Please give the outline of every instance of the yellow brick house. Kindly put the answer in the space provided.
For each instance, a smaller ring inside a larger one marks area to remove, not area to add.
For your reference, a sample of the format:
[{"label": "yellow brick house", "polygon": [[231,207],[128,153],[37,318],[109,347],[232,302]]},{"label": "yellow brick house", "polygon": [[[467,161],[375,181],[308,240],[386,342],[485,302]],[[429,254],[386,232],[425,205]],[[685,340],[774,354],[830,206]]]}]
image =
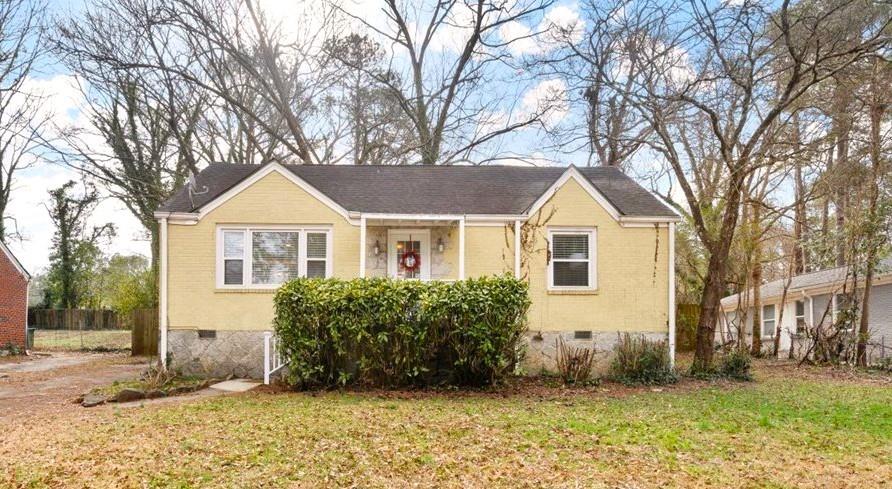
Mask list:
[{"label": "yellow brick house", "polygon": [[527,372],[553,368],[557,336],[572,344],[585,344],[606,355],[623,331],[668,340],[674,355],[674,230],[677,214],[619,170],[605,167],[411,166],[285,165],[273,162],[260,166],[213,163],[198,174],[193,183],[176,194],[155,213],[161,228],[160,324],[161,330],[160,356],[185,372],[260,377],[268,367],[274,291],[283,281],[300,276],[345,278],[387,276],[397,279],[450,280],[509,272],[529,281],[532,304],[529,314]]}]

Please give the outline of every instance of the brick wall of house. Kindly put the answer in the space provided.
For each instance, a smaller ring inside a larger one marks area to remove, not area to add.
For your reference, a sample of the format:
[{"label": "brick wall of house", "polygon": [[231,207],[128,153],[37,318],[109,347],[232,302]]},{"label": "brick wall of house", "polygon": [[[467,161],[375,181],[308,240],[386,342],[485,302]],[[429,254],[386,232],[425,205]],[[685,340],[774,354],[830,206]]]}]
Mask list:
[{"label": "brick wall of house", "polygon": [[4,252],[0,249],[0,348],[12,344],[24,349],[26,340],[27,300],[28,285],[26,280]]}]

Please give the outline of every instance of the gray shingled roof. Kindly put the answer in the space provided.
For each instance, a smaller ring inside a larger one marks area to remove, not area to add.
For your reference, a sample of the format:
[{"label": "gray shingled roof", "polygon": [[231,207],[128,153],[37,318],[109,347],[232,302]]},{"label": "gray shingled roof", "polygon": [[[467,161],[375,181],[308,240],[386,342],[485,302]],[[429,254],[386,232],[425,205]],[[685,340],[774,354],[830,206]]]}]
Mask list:
[{"label": "gray shingled roof", "polygon": [[[836,267],[828,269],[807,273],[793,277],[788,288],[788,294],[795,292],[817,288],[840,283],[847,278],[848,267]],[[765,284],[760,287],[760,296],[764,299],[782,296],[786,279],[779,279]],[[881,261],[877,269],[876,276],[883,276],[892,271],[892,256]],[[739,293],[721,299],[722,306],[737,306]]]},{"label": "gray shingled roof", "polygon": [[[339,165],[282,165],[287,169],[323,193],[349,211],[372,213],[437,214],[522,214],[567,170],[559,167],[463,166],[361,166]],[[677,215],[654,196],[616,168],[594,167],[578,169],[624,216],[673,217]],[[182,189],[158,209],[165,212],[194,212],[256,171],[261,166],[217,163],[210,165],[196,176],[198,188],[207,187],[209,192],[190,198],[186,189]]]}]

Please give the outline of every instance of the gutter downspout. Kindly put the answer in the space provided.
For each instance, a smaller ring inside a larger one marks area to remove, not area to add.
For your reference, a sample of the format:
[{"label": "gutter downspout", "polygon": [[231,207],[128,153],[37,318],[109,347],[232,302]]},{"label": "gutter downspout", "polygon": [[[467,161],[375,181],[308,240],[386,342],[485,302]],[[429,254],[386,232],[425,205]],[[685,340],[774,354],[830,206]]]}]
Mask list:
[{"label": "gutter downspout", "polygon": [[676,336],[676,323],[675,292],[676,286],[675,279],[675,228],[676,224],[671,221],[668,225],[669,238],[668,263],[668,322],[669,336],[668,341],[671,367],[675,368]]},{"label": "gutter downspout", "polygon": [[521,278],[521,234],[522,228],[520,219],[514,222],[514,272],[515,278]]},{"label": "gutter downspout", "polygon": [[168,268],[167,226],[167,217],[159,219],[159,250],[160,254],[159,275],[159,328],[160,332],[159,347],[159,356],[162,367],[167,368],[167,353],[168,349],[167,340],[168,326],[167,322]]}]

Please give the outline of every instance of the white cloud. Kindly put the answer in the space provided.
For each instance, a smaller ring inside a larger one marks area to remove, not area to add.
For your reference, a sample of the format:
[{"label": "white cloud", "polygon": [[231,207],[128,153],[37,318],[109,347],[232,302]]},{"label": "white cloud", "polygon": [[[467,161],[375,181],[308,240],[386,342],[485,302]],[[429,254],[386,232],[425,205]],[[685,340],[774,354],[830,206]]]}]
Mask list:
[{"label": "white cloud", "polygon": [[514,55],[531,55],[547,53],[567,43],[577,43],[581,40],[584,33],[584,22],[580,19],[577,5],[559,5],[547,11],[535,29],[516,21],[504,24],[500,29],[499,34],[503,42],[510,43],[508,49]]},{"label": "white cloud", "polygon": [[541,46],[538,40],[536,39],[532,29],[516,21],[512,21],[503,25],[500,29],[500,36],[503,41],[510,41],[508,48],[511,53],[515,55],[531,54],[540,52]]},{"label": "white cloud", "polygon": [[543,80],[525,93],[522,100],[523,111],[527,114],[541,113],[543,122],[546,127],[553,127],[559,123],[566,117],[569,112],[569,103],[567,99],[567,85],[563,80],[559,79]]},{"label": "white cloud", "polygon": [[547,158],[542,152],[534,152],[527,156],[523,156],[517,155],[498,159],[492,163],[496,165],[507,166],[538,167],[560,166],[554,160]]}]

